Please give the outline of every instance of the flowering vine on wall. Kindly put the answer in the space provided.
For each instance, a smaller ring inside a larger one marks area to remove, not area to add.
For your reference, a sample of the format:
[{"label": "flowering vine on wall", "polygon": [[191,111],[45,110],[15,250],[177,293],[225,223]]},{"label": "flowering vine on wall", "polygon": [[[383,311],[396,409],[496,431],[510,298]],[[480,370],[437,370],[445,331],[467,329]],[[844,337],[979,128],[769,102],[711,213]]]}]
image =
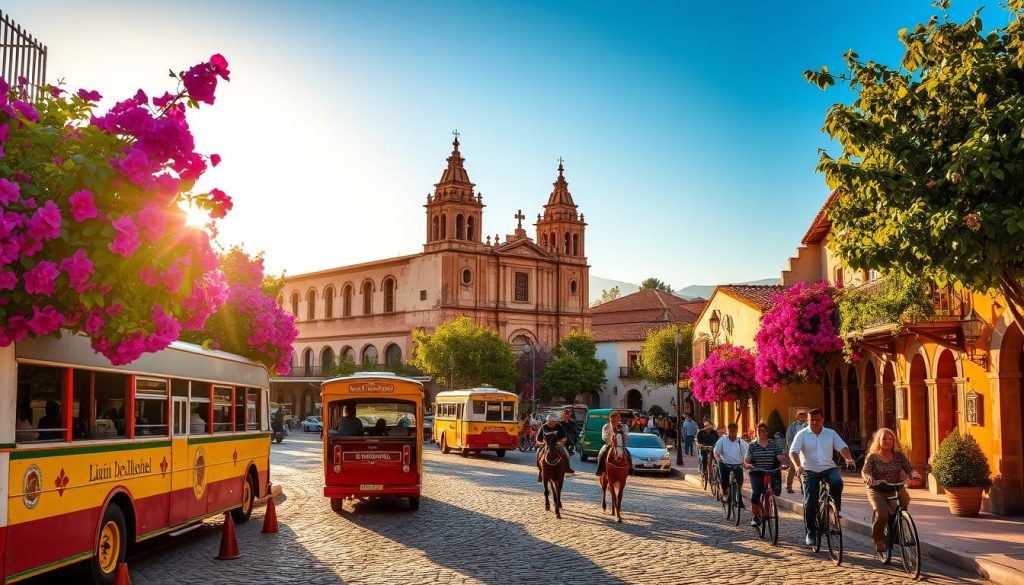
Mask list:
[{"label": "flowering vine on wall", "polygon": [[173,76],[178,82],[177,92],[151,98],[141,90],[99,115],[95,111],[99,93],[84,89],[71,93],[51,85],[35,103],[29,103],[23,78],[14,88],[0,78],[0,347],[26,337],[52,334],[63,328],[89,335],[93,348],[115,364],[129,363],[145,352],[159,351],[178,338],[183,329],[202,329],[207,319],[230,295],[207,232],[187,225],[181,205],[186,203],[208,211],[211,218],[224,218],[233,203],[222,191],[194,192],[195,182],[220,156],[197,154],[186,116],[187,109],[214,102],[218,80],[229,80],[228,63],[218,54],[207,61]]},{"label": "flowering vine on wall", "polygon": [[757,351],[755,377],[760,386],[776,391],[781,384],[820,378],[830,354],[843,350],[843,342],[838,333],[836,322],[836,304],[833,296],[834,290],[824,282],[811,286],[800,283],[772,297],[773,306],[762,318],[760,327],[755,337]]},{"label": "flowering vine on wall", "polygon": [[703,362],[689,370],[693,395],[699,402],[706,403],[744,399],[750,397],[758,388],[755,379],[755,357],[749,350],[740,346],[720,345],[713,350]]}]

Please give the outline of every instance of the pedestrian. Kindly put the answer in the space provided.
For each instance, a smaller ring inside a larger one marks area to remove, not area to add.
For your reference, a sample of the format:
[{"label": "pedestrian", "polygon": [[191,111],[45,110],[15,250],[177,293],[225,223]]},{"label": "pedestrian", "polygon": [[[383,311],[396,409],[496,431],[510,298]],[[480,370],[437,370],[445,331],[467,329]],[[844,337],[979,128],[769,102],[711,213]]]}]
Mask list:
[{"label": "pedestrian", "polygon": [[682,426],[682,431],[685,443],[685,454],[692,456],[694,455],[694,441],[699,428],[696,422],[690,414],[685,414]]},{"label": "pedestrian", "polygon": [[658,434],[656,425],[655,416],[649,416],[646,423],[645,432],[653,434]]},{"label": "pedestrian", "polygon": [[[796,420],[791,423],[787,429],[786,436],[786,452],[788,452],[797,433],[807,427],[807,412],[803,409],[799,409],[796,414]],[[786,489],[787,493],[794,493],[792,486],[793,480],[795,476],[795,466],[790,466],[786,475]]]}]

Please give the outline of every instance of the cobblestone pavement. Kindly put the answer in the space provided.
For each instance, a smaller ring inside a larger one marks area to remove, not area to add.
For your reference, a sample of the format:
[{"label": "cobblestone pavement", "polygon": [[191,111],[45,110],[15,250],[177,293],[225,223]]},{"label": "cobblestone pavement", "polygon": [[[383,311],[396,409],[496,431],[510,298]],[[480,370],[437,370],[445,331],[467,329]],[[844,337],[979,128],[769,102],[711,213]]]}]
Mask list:
[{"label": "cobblestone pavement", "polygon": [[[577,477],[566,480],[562,521],[545,511],[531,453],[510,452],[503,460],[489,454],[464,458],[455,453],[445,456],[429,445],[425,451],[426,480],[421,510],[409,513],[404,502],[347,503],[341,515],[334,514],[321,492],[320,446],[313,436],[298,432],[273,448],[272,477],[284,486],[285,498],[277,507],[281,531],[275,535],[261,535],[262,509],[258,509],[249,523],[237,527],[242,559],[217,562],[220,521],[212,521],[190,534],[144,545],[128,559],[134,585],[293,583],[298,584],[341,583],[641,583],[645,584],[718,583],[904,583],[899,569],[883,566],[869,554],[869,540],[847,533],[843,567],[832,566],[824,552],[815,554],[802,545],[802,525],[797,516],[787,513],[781,518],[780,547],[758,538],[745,519],[739,528],[725,523],[722,510],[708,495],[673,477],[632,477],[625,490],[622,525],[602,513],[593,463],[574,461]],[[921,581],[935,583],[985,582],[980,579],[926,558]],[[67,583],[67,576],[57,575],[44,582]]]}]

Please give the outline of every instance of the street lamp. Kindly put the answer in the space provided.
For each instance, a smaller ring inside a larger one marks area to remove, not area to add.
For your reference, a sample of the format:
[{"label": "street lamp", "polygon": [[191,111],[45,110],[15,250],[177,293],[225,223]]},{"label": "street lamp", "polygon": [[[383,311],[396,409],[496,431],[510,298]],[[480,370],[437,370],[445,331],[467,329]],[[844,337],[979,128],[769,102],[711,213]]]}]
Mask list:
[{"label": "street lamp", "polygon": [[708,321],[710,329],[711,334],[715,345],[717,345],[717,340],[720,332],[721,320],[720,316],[719,311],[715,310],[712,314]]},{"label": "street lamp", "polygon": [[976,342],[981,336],[985,327],[985,323],[972,306],[971,312],[962,322],[961,326],[966,343],[966,347],[969,359],[987,368],[987,354],[980,356],[976,356]]},{"label": "street lamp", "polygon": [[448,380],[449,390],[453,390],[453,374],[455,363],[454,356],[450,354],[447,362],[448,370]]},{"label": "street lamp", "polygon": [[682,342],[682,337],[681,333],[677,328],[674,335],[675,355],[675,376],[674,381],[676,392],[676,421],[675,425],[676,439],[676,463],[681,466],[683,464],[682,405],[682,394],[679,385],[679,347]]}]

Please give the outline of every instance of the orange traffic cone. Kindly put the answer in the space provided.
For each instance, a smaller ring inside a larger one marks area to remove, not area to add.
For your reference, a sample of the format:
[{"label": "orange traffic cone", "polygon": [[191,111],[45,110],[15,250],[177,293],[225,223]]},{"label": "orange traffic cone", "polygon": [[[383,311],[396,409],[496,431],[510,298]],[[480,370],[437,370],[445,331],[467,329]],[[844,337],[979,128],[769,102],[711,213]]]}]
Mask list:
[{"label": "orange traffic cone", "polygon": [[115,574],[114,585],[131,585],[131,581],[126,561],[118,564]]},{"label": "orange traffic cone", "polygon": [[276,509],[273,494],[268,494],[267,506],[266,508],[264,522],[262,529],[262,533],[267,534],[278,533],[278,523],[276,515]]},{"label": "orange traffic cone", "polygon": [[241,556],[239,551],[234,523],[230,512],[226,512],[223,527],[222,536],[219,553],[215,558],[219,560],[229,560],[238,558]]}]

